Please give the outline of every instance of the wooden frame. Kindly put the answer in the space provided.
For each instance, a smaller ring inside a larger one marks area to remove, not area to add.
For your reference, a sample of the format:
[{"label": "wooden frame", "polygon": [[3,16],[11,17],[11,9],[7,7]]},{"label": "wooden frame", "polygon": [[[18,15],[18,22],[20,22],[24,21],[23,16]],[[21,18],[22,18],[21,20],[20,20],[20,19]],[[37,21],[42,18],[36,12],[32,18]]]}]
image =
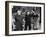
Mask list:
[{"label": "wooden frame", "polygon": [[[41,3],[33,2],[24,2],[12,1],[5,1],[5,35],[8,36],[15,36],[18,35],[16,36],[21,35],[27,35],[38,34],[45,34],[45,3]],[[44,5],[44,32],[40,33],[33,33],[21,34],[12,34],[10,35],[9,32],[9,3],[22,3],[33,4],[39,4]]]}]

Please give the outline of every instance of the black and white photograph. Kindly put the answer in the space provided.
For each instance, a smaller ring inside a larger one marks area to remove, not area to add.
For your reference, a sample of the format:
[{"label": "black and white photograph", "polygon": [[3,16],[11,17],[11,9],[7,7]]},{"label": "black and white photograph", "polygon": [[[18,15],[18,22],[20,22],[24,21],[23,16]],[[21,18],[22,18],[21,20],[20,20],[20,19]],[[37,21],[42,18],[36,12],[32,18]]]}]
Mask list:
[{"label": "black and white photograph", "polygon": [[41,28],[41,7],[33,7],[21,6],[13,6],[12,11],[12,31],[19,31],[32,30],[40,30]]},{"label": "black and white photograph", "polygon": [[[9,27],[7,28],[8,31],[7,31],[8,34],[11,35],[13,34],[13,35],[16,34],[16,35],[23,34],[25,35],[25,34],[39,34],[39,33],[44,33],[44,27],[45,25],[44,25],[44,3],[31,3],[31,2],[7,2],[8,4],[7,4],[8,7],[7,7],[7,11],[5,12],[9,13],[8,16],[7,16],[8,18],[7,19],[9,19]],[[7,11],[8,11],[8,12]],[[9,16],[9,17],[8,16]],[[8,20],[7,20],[8,21]],[[8,25],[8,24],[7,25]],[[9,32],[8,32],[9,31]]]}]

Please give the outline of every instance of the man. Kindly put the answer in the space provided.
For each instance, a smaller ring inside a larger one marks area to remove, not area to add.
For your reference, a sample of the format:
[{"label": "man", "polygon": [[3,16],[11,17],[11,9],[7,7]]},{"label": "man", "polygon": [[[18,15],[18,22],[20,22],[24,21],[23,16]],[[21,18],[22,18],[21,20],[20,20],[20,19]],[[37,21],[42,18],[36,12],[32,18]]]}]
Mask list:
[{"label": "man", "polygon": [[30,20],[31,17],[30,12],[27,11],[25,17],[25,30],[27,30],[28,26],[30,31],[31,29],[31,20],[30,22],[31,18]]},{"label": "man", "polygon": [[16,25],[16,30],[18,31],[23,29],[22,24],[23,26],[23,17],[21,15],[21,10],[18,10],[16,16],[15,15]]},{"label": "man", "polygon": [[[38,21],[39,20],[38,17],[39,17],[37,13],[36,14],[35,10],[32,10],[33,14],[32,18],[33,16],[33,24],[32,22],[33,25],[33,30],[37,30],[38,25],[37,27],[38,23],[39,25]],[[32,21],[32,19],[30,20]]]}]

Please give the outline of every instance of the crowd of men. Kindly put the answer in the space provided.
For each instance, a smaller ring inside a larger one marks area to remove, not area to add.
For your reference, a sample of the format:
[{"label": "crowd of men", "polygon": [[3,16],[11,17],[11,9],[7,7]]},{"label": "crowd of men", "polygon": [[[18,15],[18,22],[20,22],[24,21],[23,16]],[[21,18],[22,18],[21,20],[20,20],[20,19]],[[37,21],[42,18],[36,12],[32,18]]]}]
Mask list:
[{"label": "crowd of men", "polygon": [[31,29],[36,30],[38,30],[40,25],[39,23],[40,19],[40,18],[39,14],[35,13],[35,11],[31,10],[31,12],[27,10],[24,12],[21,11],[23,10],[17,10],[17,12],[13,13],[12,16],[12,21],[13,19],[12,24],[12,30],[15,31],[28,30],[33,30]]}]

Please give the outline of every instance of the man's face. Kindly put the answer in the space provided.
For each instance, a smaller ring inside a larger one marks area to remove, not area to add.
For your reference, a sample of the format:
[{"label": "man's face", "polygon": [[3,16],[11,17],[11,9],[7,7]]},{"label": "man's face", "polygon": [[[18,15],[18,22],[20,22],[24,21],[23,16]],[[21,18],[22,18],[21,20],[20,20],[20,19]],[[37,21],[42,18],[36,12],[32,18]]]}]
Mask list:
[{"label": "man's face", "polygon": [[31,12],[27,12],[27,15],[31,14],[29,13]]},{"label": "man's face", "polygon": [[17,11],[18,15],[21,15],[21,11],[19,10]]}]

